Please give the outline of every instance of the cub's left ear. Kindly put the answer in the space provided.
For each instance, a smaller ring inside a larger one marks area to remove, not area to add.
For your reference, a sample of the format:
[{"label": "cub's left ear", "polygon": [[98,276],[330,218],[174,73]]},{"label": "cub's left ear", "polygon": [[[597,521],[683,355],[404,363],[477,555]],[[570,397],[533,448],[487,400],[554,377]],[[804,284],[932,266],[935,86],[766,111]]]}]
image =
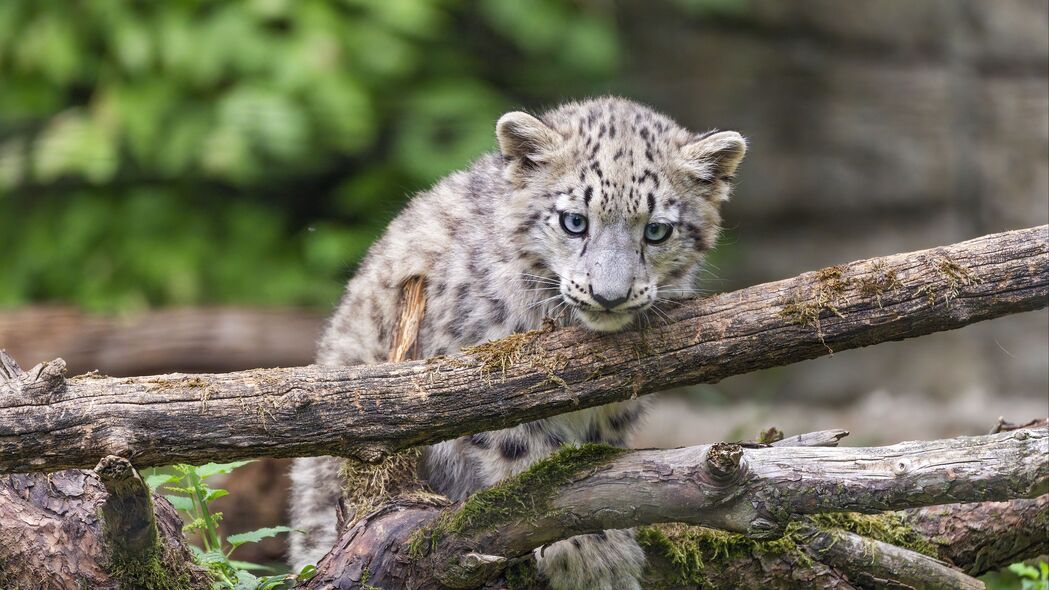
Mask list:
[{"label": "cub's left ear", "polygon": [[746,141],[739,133],[732,131],[707,133],[681,148],[685,171],[700,184],[709,186],[713,189],[712,194],[715,201],[728,199],[730,183],[738,166],[745,156],[747,145]]}]

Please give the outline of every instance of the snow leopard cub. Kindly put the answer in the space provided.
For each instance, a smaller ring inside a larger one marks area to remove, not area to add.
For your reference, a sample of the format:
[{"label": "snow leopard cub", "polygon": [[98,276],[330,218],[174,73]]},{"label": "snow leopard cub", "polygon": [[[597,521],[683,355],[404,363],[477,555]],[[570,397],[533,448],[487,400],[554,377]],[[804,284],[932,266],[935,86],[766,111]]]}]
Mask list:
[{"label": "snow leopard cub", "polygon": [[[541,327],[545,317],[557,317],[595,331],[608,332],[631,328],[652,306],[692,291],[704,253],[715,244],[720,224],[719,205],[728,198],[732,177],[746,150],[745,140],[736,132],[691,133],[667,117],[628,100],[609,97],[569,103],[536,117],[517,111],[502,116],[495,127],[499,149],[413,198],[371,250],[351,282],[320,344],[318,364],[341,365],[383,362],[388,354],[402,282],[415,275],[426,276],[426,314],[418,336],[425,356],[454,353],[462,347]],[[434,490],[457,500],[521,471],[563,445],[597,441],[620,446],[644,409],[640,400],[587,409],[502,430],[472,435],[430,446],[423,455],[422,476]],[[638,588],[645,558],[631,531],[610,531],[563,540],[536,552],[539,568],[556,590],[620,590]],[[340,492],[336,457],[296,459],[293,469],[292,527],[306,533],[293,535],[291,557],[296,566],[316,561],[336,543],[335,508]]]}]

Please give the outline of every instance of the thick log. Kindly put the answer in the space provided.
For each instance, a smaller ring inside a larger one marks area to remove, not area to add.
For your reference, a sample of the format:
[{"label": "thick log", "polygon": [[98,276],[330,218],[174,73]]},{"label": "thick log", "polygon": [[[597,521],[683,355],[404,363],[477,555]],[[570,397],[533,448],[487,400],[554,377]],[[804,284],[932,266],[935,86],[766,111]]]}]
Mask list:
[{"label": "thick log", "polygon": [[947,330],[1012,313],[1043,308],[1049,303],[1049,225],[991,235],[941,248],[860,261],[683,304],[668,311],[667,325],[603,336],[575,329],[537,331],[470,348],[455,356],[341,369],[309,367],[192,375],[176,374],[134,378],[76,377],[31,398],[17,394],[18,384],[0,381],[0,472],[42,471],[91,466],[102,456],[116,454],[142,466],[266,456],[348,455],[372,461],[394,451],[689,384],[715,382],[728,376],[826,355],[832,352]]},{"label": "thick log", "polygon": [[61,356],[73,374],[96,370],[116,376],[143,375],[164,371],[221,372],[261,367],[302,366],[313,361],[316,343],[323,327],[324,314],[314,310],[240,307],[208,307],[172,308],[113,315],[90,314],[69,307],[35,306],[0,311],[0,347],[19,359],[48,359]]},{"label": "thick log", "polygon": [[953,564],[974,576],[1006,567],[1010,564],[1036,556],[1049,554],[1049,494],[1035,499],[1019,499],[1006,502],[990,502],[932,507],[910,510],[903,513],[904,522],[926,538],[933,539],[938,550],[938,557]]}]

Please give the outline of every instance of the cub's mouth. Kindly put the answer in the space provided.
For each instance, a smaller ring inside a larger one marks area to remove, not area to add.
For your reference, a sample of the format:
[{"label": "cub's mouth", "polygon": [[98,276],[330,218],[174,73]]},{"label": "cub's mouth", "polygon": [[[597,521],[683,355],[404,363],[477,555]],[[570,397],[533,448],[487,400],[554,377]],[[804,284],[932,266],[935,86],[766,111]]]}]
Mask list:
[{"label": "cub's mouth", "polygon": [[621,330],[631,324],[635,318],[635,312],[631,311],[624,311],[588,310],[577,306],[573,306],[573,310],[576,316],[585,327],[591,330],[602,332],[613,332]]}]

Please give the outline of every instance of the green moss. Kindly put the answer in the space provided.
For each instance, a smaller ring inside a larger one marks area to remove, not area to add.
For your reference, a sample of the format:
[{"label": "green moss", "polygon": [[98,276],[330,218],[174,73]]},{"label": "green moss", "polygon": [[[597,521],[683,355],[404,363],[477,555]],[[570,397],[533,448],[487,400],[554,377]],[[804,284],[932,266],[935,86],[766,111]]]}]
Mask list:
[{"label": "green moss", "polygon": [[[187,565],[180,556],[168,550],[158,535],[155,523],[150,523],[152,540],[148,548],[131,547],[117,539],[109,529],[109,521],[100,512],[99,516],[104,526],[104,536],[111,548],[107,569],[111,576],[120,582],[122,588],[141,590],[191,590],[194,586]],[[154,513],[152,497],[147,495],[146,513]]]},{"label": "green moss", "polygon": [[176,562],[170,559],[165,560],[163,547],[159,544],[145,554],[138,554],[133,558],[115,554],[111,558],[108,570],[115,579],[119,580],[123,588],[133,588],[137,590],[190,590],[194,587],[190,576],[185,567],[179,566],[172,568],[166,564]]},{"label": "green moss", "polygon": [[372,585],[368,584],[371,574],[370,570],[366,567],[362,570],[362,574],[359,582],[362,590],[382,590],[382,589]]},{"label": "green moss", "polygon": [[888,543],[934,557],[938,555],[935,545],[906,524],[899,515],[892,513],[873,515],[851,513],[814,515],[789,524],[780,538],[772,540],[754,540],[743,535],[703,527],[674,524],[657,525],[639,528],[637,534],[638,541],[647,554],[664,559],[674,570],[666,573],[673,583],[704,585],[711,584],[708,575],[720,575],[722,562],[740,557],[773,554],[793,557],[799,564],[808,565],[813,561],[803,547],[802,533],[811,527],[823,530],[843,530],[855,533],[870,539]]},{"label": "green moss", "polygon": [[801,564],[811,564],[812,560],[798,544],[798,532],[803,526],[799,523],[791,523],[781,538],[761,541],[752,539],[740,534],[702,527],[677,524],[654,525],[638,529],[637,538],[640,545],[649,555],[655,555],[667,560],[676,571],[668,572],[673,582],[685,584],[709,585],[708,572],[716,576],[720,573],[719,562],[743,556],[759,555],[766,553],[794,556]]},{"label": "green moss", "polygon": [[[567,383],[555,373],[564,369],[567,364],[566,358],[560,354],[549,354],[537,345],[539,336],[557,329],[552,322],[546,322],[542,328],[521,333],[512,334],[507,337],[464,348],[462,352],[475,358],[479,364],[481,375],[486,382],[490,382],[492,372],[499,371],[504,380],[507,370],[523,360],[527,360],[531,368],[544,373],[548,380],[563,387],[567,387]],[[441,362],[454,363],[450,358]]]},{"label": "green moss", "polygon": [[935,545],[904,522],[903,518],[895,513],[889,513],[870,515],[855,513],[830,513],[810,516],[808,520],[820,529],[841,529],[873,539],[911,550],[933,557],[938,557],[938,551]]},{"label": "green moss", "polygon": [[898,293],[899,289],[902,285],[898,279],[897,272],[893,269],[885,270],[884,262],[880,261],[876,261],[871,268],[871,274],[858,279],[861,294],[869,298],[875,299],[879,308],[882,308],[882,297],[886,292],[891,290],[894,294]]},{"label": "green moss", "polygon": [[503,574],[507,590],[546,590],[547,586],[539,575],[535,562],[530,555],[528,559],[519,559],[506,568]]},{"label": "green moss", "polygon": [[443,515],[429,527],[416,533],[410,542],[409,547],[412,555],[418,558],[425,554],[446,534],[466,534],[491,528],[501,523],[528,518],[543,512],[557,488],[590,469],[606,463],[623,454],[626,450],[606,445],[587,444],[577,447],[567,446],[549,457],[535,464],[527,470],[492,487],[474,494],[458,510]]}]

